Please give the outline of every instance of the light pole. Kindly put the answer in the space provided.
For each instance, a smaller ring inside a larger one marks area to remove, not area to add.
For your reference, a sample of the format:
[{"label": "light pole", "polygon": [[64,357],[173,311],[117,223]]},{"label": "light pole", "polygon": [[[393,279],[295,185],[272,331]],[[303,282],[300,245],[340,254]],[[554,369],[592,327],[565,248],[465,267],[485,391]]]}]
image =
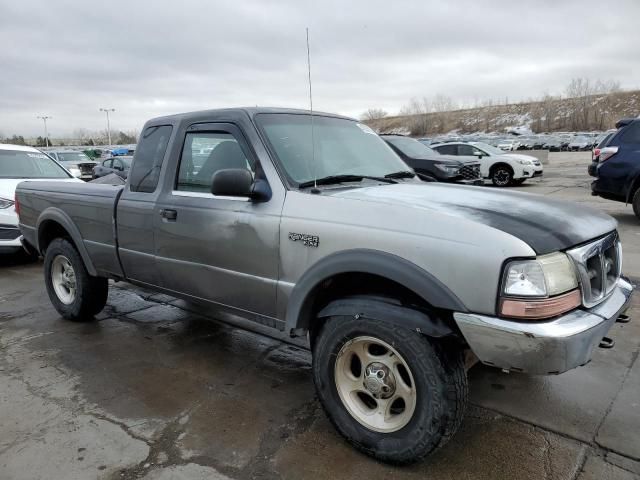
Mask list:
[{"label": "light pole", "polygon": [[41,119],[42,119],[44,123],[45,135],[45,144],[48,149],[49,146],[48,134],[47,125],[47,120],[53,118],[50,116],[39,116],[36,118]]},{"label": "light pole", "polygon": [[111,136],[110,127],[109,112],[115,112],[115,108],[100,108],[100,112],[101,111],[106,113],[107,125],[107,129],[109,146],[111,149]]}]

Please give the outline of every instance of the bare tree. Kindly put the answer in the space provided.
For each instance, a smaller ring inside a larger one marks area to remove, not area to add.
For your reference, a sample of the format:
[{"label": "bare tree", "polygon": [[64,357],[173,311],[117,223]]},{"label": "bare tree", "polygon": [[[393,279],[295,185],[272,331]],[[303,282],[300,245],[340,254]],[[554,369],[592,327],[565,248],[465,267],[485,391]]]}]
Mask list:
[{"label": "bare tree", "polygon": [[389,114],[385,110],[378,108],[370,108],[360,116],[363,121],[379,120],[386,117]]},{"label": "bare tree", "polygon": [[428,133],[430,124],[429,122],[430,104],[426,97],[420,99],[413,97],[408,104],[402,107],[400,111],[400,115],[408,117],[408,128],[412,136],[413,135],[424,135]]}]

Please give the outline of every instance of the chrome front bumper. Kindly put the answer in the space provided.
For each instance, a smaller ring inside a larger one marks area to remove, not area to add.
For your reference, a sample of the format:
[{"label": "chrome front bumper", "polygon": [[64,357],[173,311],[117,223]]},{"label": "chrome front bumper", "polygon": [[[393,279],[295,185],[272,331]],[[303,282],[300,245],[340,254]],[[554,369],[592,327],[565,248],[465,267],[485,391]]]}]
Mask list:
[{"label": "chrome front bumper", "polygon": [[551,321],[541,322],[519,322],[471,313],[454,313],[454,318],[471,349],[482,363],[503,369],[537,375],[558,374],[585,364],[591,359],[593,350],[607,333],[618,317],[625,312],[629,305],[634,286],[624,278],[620,278],[609,297],[596,306],[587,310],[577,309]]}]

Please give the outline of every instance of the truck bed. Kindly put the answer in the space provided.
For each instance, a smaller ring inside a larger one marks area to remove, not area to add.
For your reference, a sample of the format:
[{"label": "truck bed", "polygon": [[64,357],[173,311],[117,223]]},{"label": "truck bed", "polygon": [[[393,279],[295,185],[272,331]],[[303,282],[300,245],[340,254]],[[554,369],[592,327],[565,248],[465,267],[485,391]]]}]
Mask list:
[{"label": "truck bed", "polygon": [[69,231],[74,241],[83,243],[98,274],[107,275],[122,275],[116,251],[115,228],[114,216],[116,201],[124,186],[86,183],[68,183],[53,181],[25,182],[19,184],[16,190],[16,197],[20,206],[20,226],[26,241],[37,248],[40,240],[36,234],[38,221],[56,221],[64,226]]}]

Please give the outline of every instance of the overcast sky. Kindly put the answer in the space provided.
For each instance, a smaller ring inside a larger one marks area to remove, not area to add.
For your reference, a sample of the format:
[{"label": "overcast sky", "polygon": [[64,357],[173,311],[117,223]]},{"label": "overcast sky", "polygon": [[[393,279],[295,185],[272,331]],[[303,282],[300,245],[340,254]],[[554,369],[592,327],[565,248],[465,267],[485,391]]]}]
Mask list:
[{"label": "overcast sky", "polygon": [[111,125],[122,130],[140,129],[146,119],[159,115],[210,108],[248,105],[306,107],[308,103],[305,27],[310,27],[314,105],[319,110],[358,116],[369,107],[380,107],[394,114],[412,97],[447,95],[458,101],[472,102],[486,98],[517,100],[538,96],[545,92],[560,94],[573,76],[619,80],[623,88],[640,88],[640,0],[538,0],[525,2],[480,0],[407,1],[213,0],[192,1],[92,0],[22,0],[0,3],[0,134],[40,135],[43,125],[36,115],[51,114],[50,131],[53,137],[68,135],[77,128],[104,129],[105,119],[99,107],[116,108]]}]

